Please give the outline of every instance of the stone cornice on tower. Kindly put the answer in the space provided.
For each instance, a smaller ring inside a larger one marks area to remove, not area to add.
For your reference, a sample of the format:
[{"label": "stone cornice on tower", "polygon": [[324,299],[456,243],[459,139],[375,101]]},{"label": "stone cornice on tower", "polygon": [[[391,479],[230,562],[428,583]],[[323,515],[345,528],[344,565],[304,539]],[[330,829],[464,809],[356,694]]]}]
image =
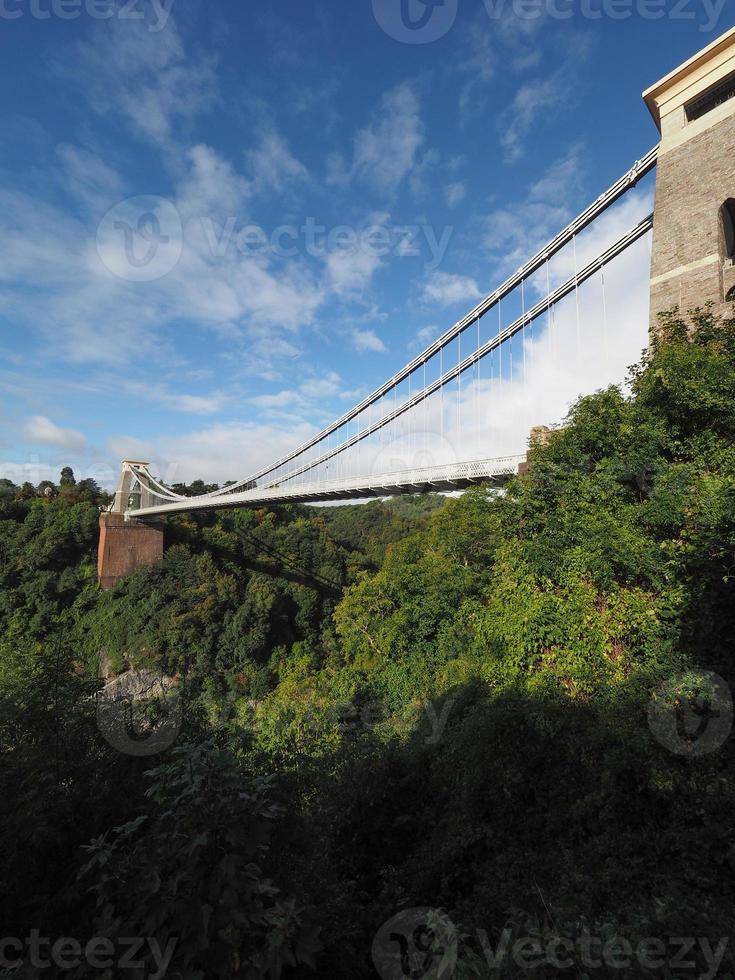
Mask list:
[{"label": "stone cornice on tower", "polygon": [[661,152],[665,152],[710,127],[735,111],[735,99],[729,99],[693,121],[688,120],[686,110],[692,103],[730,77],[735,77],[735,26],[643,92],[643,98],[662,136]]}]

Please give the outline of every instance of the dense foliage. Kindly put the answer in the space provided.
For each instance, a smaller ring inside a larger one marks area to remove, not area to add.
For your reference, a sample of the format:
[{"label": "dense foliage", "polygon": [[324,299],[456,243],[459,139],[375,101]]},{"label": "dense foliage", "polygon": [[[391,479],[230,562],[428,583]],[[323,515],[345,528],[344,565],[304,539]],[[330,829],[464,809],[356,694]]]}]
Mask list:
[{"label": "dense foliage", "polygon": [[[126,936],[176,939],[171,976],[375,976],[369,951],[377,930],[402,908],[443,908],[460,932],[458,976],[517,976],[524,971],[510,961],[490,973],[478,937],[581,937],[705,937],[714,947],[732,931],[735,884],[733,740],[728,729],[705,754],[676,711],[709,708],[714,726],[728,722],[727,707],[702,670],[735,683],[735,322],[697,313],[691,324],[672,314],[632,375],[628,394],[614,387],[581,400],[546,445],[532,448],[530,471],[500,496],[479,487],[454,500],[430,497],[331,509],[284,508],[172,519],[164,561],[100,595],[94,574],[98,499],[73,485],[48,498],[0,484],[0,776],[3,918],[7,935]],[[142,665],[177,679],[183,711],[177,742],[153,760],[114,751],[97,729],[93,693],[101,663],[117,672]],[[677,720],[674,746],[650,720],[652,704]],[[694,952],[695,968],[649,975],[707,975]]]}]

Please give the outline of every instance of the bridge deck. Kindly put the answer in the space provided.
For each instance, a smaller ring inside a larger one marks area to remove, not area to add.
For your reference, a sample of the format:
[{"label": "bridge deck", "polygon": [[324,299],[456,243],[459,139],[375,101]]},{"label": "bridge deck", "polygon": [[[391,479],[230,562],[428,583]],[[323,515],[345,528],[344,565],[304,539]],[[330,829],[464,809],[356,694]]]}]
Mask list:
[{"label": "bridge deck", "polygon": [[126,517],[142,518],[166,515],[171,513],[255,506],[271,503],[313,503],[334,500],[362,499],[412,493],[461,490],[479,482],[490,482],[500,487],[517,474],[519,465],[526,460],[525,456],[506,457],[398,471],[386,474],[334,481],[278,486],[268,486],[216,497],[207,496],[188,498],[169,503],[157,504],[126,512]]}]

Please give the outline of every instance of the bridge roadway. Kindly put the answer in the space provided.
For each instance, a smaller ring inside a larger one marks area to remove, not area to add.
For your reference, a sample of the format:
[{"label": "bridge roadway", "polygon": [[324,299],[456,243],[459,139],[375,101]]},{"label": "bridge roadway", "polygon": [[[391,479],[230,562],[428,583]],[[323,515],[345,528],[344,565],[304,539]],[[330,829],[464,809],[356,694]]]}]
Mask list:
[{"label": "bridge roadway", "polygon": [[[197,510],[210,510],[282,503],[312,503],[342,500],[376,498],[403,494],[460,490],[481,482],[487,482],[500,488],[518,473],[519,466],[527,460],[525,454],[395,471],[391,473],[338,480],[282,486],[272,485],[214,497],[191,497],[125,511],[125,517],[141,519]],[[152,496],[150,489],[145,487],[145,476],[141,473],[144,498]]]}]

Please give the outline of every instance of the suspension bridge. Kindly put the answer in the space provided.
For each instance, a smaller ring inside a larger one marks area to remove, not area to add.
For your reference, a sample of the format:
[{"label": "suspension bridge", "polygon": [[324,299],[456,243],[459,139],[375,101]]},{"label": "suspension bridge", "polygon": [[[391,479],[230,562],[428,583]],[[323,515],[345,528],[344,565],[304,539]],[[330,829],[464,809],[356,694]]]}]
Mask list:
[{"label": "suspension bridge", "polygon": [[[516,450],[489,455],[493,439],[487,437],[495,419],[507,417],[508,402],[517,407],[526,401],[530,359],[544,357],[547,370],[573,349],[574,357],[592,383],[621,381],[617,363],[607,372],[590,363],[590,355],[599,354],[609,340],[608,332],[626,327],[610,320],[614,297],[607,298],[606,269],[623,253],[651,235],[653,216],[648,212],[580,267],[579,259],[601,236],[588,234],[595,222],[642,180],[655,166],[657,150],[653,149],[508,279],[428,347],[352,409],[291,453],[228,487],[195,497],[179,496],[153,476],[147,463],[126,460],[113,509],[139,518],[193,510],[295,501],[310,502],[351,499],[427,490],[454,490],[485,479],[500,484],[516,473],[524,457],[530,426],[514,424],[510,439],[506,428],[495,442]],[[584,316],[580,292],[588,281],[597,280],[597,314]],[[585,393],[584,380],[570,370],[566,399]],[[626,354],[627,363],[635,359],[644,343],[645,328],[638,333]],[[565,254],[571,247],[572,275],[553,285],[571,258]],[[650,258],[650,243],[637,258],[647,268]],[[562,319],[556,307],[571,296]],[[518,315],[505,322],[502,314],[518,309]],[[636,209],[648,207],[648,197],[641,196]]]},{"label": "suspension bridge", "polygon": [[194,497],[177,494],[140,461],[125,460],[113,504],[101,520],[100,575],[102,582],[116,581],[139,564],[156,560],[162,547],[154,522],[172,513],[295,502],[310,503],[461,489],[483,481],[501,487],[524,464],[531,428],[559,423],[575,398],[623,380],[628,366],[639,358],[657,313],[678,304],[685,309],[710,301],[722,306],[735,280],[735,254],[728,256],[727,202],[735,196],[735,70],[735,27],[643,93],[662,139],[480,303],[354,407],[291,452],[228,486]]}]

